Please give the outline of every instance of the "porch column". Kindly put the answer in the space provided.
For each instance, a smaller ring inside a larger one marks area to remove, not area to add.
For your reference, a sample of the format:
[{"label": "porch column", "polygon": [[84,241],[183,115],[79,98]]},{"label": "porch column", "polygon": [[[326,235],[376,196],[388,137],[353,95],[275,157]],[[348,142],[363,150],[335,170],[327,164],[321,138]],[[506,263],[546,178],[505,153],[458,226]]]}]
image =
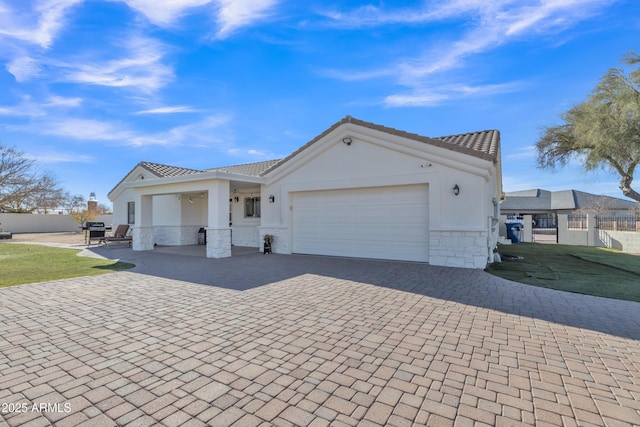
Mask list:
[{"label": "porch column", "polygon": [[208,193],[208,214],[207,239],[206,256],[210,258],[222,258],[231,256],[231,229],[229,226],[229,180],[216,180],[209,186]]},{"label": "porch column", "polygon": [[136,195],[135,202],[135,224],[133,228],[133,241],[132,248],[136,251],[153,250],[154,246],[152,210],[153,206],[153,200],[152,196]]}]

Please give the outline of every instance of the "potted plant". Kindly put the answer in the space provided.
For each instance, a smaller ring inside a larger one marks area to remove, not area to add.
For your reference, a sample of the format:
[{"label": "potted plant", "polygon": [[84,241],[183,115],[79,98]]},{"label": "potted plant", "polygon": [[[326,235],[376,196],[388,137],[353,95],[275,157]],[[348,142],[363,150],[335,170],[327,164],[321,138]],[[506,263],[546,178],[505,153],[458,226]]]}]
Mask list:
[{"label": "potted plant", "polygon": [[270,253],[268,254],[272,253],[271,246],[272,241],[273,243],[274,236],[269,234],[265,234],[263,237],[264,243],[264,248],[263,253],[265,254]]}]

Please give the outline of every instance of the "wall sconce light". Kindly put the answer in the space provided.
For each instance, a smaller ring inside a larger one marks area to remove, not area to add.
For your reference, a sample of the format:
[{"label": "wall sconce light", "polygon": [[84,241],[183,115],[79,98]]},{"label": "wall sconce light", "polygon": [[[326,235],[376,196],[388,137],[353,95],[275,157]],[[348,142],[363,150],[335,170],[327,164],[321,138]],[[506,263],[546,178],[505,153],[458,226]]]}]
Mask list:
[{"label": "wall sconce light", "polygon": [[454,195],[458,196],[460,192],[460,188],[458,184],[455,184],[453,188],[453,191]]},{"label": "wall sconce light", "polygon": [[346,137],[342,139],[343,143],[347,145],[351,145],[352,141],[352,138],[348,137]]},{"label": "wall sconce light", "polygon": [[236,196],[232,199],[237,203],[239,202],[239,198],[240,197]]},{"label": "wall sconce light", "polygon": [[274,195],[270,195],[269,197],[269,201],[270,203],[274,203],[275,201],[275,197]]}]

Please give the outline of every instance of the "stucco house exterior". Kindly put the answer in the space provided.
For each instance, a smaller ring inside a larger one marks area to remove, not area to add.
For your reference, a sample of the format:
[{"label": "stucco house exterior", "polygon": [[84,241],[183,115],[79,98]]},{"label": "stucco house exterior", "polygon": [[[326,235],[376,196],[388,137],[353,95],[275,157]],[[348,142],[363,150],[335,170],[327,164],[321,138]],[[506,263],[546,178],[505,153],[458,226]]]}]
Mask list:
[{"label": "stucco house exterior", "polygon": [[231,245],[261,247],[264,234],[274,235],[273,253],[289,254],[296,253],[427,262],[436,265],[483,268],[492,260],[498,237],[499,203],[503,199],[500,158],[500,134],[495,130],[432,138],[405,132],[347,116],[284,159],[233,166],[199,170],[142,162],[134,167],[108,195],[114,206],[114,224],[131,224],[133,232],[133,250],[152,250],[155,245],[192,245],[197,243],[199,229],[204,226],[207,232],[206,257],[218,258],[231,256]]}]

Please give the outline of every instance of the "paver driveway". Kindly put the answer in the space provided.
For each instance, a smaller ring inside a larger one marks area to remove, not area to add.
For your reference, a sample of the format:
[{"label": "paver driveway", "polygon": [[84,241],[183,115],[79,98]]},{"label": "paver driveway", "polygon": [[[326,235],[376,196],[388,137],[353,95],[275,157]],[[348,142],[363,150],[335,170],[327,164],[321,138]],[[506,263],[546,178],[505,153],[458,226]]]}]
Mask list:
[{"label": "paver driveway", "polygon": [[218,282],[225,287],[210,286],[140,273],[152,270],[150,257],[136,271],[0,289],[0,426],[108,426],[123,425],[210,426],[309,425],[640,425],[640,304],[571,294],[512,283],[477,271],[444,268],[418,264],[299,256],[265,256],[257,254],[222,260],[204,260],[197,272],[189,260],[172,257],[175,265],[186,265],[199,282]]}]

